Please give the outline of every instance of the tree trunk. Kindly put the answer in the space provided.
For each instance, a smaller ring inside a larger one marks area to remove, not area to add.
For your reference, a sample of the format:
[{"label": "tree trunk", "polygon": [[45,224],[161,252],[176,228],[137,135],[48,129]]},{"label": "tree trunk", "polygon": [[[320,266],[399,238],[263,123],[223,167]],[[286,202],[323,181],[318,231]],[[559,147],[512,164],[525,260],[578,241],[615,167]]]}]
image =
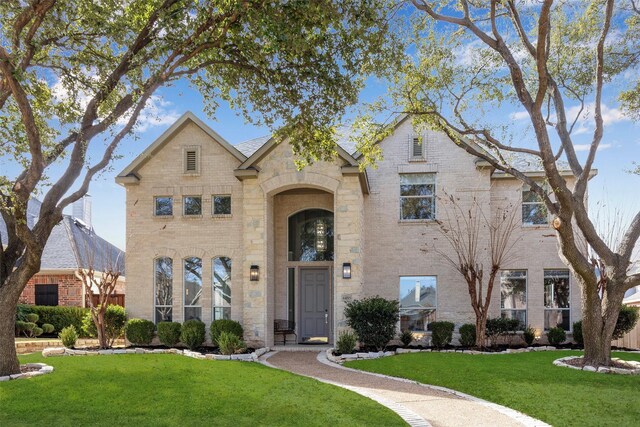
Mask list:
[{"label": "tree trunk", "polygon": [[476,317],[476,348],[480,349],[485,347],[486,335],[486,328],[487,314],[486,312],[482,315]]},{"label": "tree trunk", "polygon": [[8,282],[2,287],[0,287],[0,307],[3,307],[0,311],[0,376],[6,376],[19,373],[20,371],[15,345],[15,317],[18,298],[14,296],[15,292],[10,292],[11,286]]}]

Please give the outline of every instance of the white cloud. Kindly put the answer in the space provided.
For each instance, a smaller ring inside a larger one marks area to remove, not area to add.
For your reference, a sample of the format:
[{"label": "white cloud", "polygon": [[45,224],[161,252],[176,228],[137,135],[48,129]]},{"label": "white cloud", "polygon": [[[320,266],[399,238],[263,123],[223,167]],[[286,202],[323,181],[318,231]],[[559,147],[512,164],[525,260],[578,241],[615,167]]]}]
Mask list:
[{"label": "white cloud", "polygon": [[[574,144],[574,148],[576,152],[585,151],[589,151],[591,147],[591,144]],[[613,145],[610,143],[601,143],[598,147],[598,151],[604,150],[612,147]]]},{"label": "white cloud", "polygon": [[[171,108],[173,104],[158,95],[152,95],[147,102],[144,108],[139,115],[135,128],[135,132],[144,132],[153,127],[158,126],[167,126],[172,124],[181,116],[178,112]],[[132,115],[130,113],[121,117],[118,121],[118,125],[124,126]]]},{"label": "white cloud", "polygon": [[519,121],[528,119],[530,117],[528,112],[526,111],[517,111],[519,112],[511,113],[509,116],[511,120]]}]

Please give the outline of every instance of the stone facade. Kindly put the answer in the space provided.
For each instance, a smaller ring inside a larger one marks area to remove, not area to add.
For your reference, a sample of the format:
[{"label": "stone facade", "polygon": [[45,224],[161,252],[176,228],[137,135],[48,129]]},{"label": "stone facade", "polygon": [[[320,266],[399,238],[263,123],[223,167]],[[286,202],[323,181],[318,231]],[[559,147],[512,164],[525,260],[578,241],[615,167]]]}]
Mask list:
[{"label": "stone facade", "polygon": [[[399,299],[399,281],[402,276],[437,276],[437,319],[453,321],[458,325],[474,319],[465,282],[444,260],[441,253],[450,250],[443,240],[435,221],[404,221],[400,219],[400,174],[434,173],[436,182],[436,217],[443,221],[451,212],[444,201],[451,194],[464,209],[475,199],[488,215],[507,204],[520,211],[522,185],[515,178],[494,178],[491,170],[480,166],[474,157],[457,148],[443,134],[423,133],[424,157],[417,159],[410,156],[411,143],[415,133],[409,120],[404,120],[381,145],[384,158],[375,169],[359,172],[355,159],[343,150],[334,161],[320,161],[298,172],[289,144],[268,142],[256,152],[240,153],[190,113],[183,117],[117,178],[127,192],[127,242],[126,259],[128,284],[127,307],[131,317],[154,318],[154,258],[169,257],[173,259],[173,321],[184,321],[183,258],[200,257],[203,263],[201,304],[203,322],[212,322],[212,261],[217,256],[232,258],[231,291],[231,318],[243,324],[246,339],[253,345],[272,345],[274,341],[273,320],[288,317],[288,269],[295,269],[297,287],[300,268],[316,266],[329,268],[331,303],[329,341],[345,326],[344,307],[351,300],[374,295]],[[545,269],[566,269],[557,254],[555,235],[549,226],[530,227],[522,226],[515,232],[519,241],[506,268],[528,270],[527,322],[539,330],[543,327],[543,275]],[[334,213],[334,261],[310,262],[288,261],[288,217],[305,209],[324,209]],[[215,194],[231,194],[232,213],[224,216],[212,216],[211,196]],[[202,195],[202,215],[189,217],[182,214],[183,196]],[[200,155],[198,173],[185,174],[182,158],[189,147],[196,147]],[[173,216],[154,216],[154,198],[158,196],[173,196]],[[571,283],[571,322],[580,319],[580,294],[572,278]],[[500,284],[495,284],[491,315],[500,316]],[[351,263],[351,278],[343,278],[342,263]],[[251,266],[259,266],[259,280],[250,280]],[[295,311],[299,312],[300,300],[295,300]]]}]

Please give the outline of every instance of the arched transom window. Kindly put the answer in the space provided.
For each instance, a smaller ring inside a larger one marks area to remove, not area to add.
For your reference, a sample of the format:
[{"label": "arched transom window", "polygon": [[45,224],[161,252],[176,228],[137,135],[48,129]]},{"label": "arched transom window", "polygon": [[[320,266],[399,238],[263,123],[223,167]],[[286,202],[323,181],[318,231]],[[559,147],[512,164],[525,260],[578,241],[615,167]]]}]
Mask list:
[{"label": "arched transom window", "polygon": [[329,211],[320,209],[311,209],[296,213],[289,218],[288,231],[288,257],[289,261],[332,261],[334,256],[334,244],[333,240],[334,232],[334,224],[333,213]]}]

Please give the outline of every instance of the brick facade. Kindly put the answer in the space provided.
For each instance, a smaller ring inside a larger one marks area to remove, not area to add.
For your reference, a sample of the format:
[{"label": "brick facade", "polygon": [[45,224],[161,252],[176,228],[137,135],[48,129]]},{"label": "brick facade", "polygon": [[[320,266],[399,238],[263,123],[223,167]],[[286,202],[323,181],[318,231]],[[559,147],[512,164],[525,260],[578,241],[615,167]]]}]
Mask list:
[{"label": "brick facade", "polygon": [[[39,273],[32,277],[28,282],[19,299],[20,303],[25,304],[36,304],[35,299],[36,287],[40,285],[45,285],[58,284],[58,306],[69,306],[84,307],[83,294],[84,296],[82,281],[76,277],[74,273]],[[119,281],[115,289],[115,294],[125,294],[125,286],[124,281]]]}]

